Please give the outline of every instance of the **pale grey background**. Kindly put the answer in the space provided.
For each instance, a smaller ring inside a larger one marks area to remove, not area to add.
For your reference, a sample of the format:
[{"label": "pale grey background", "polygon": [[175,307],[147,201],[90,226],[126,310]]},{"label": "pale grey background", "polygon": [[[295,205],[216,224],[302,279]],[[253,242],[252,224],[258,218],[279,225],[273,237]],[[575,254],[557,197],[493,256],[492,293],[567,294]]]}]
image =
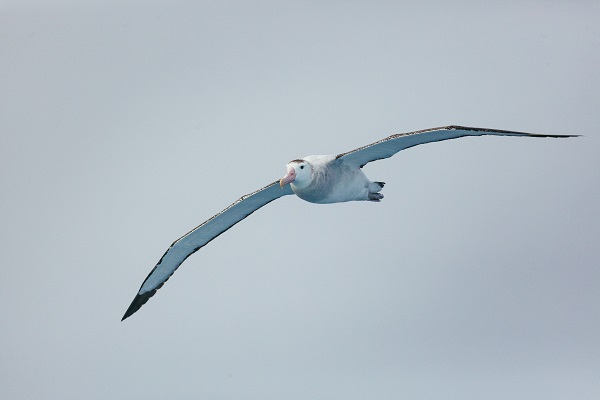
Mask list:
[{"label": "pale grey background", "polygon": [[[596,1],[424,2],[151,2],[1,1],[0,6],[0,173],[1,184],[0,393],[6,399],[590,399],[600,399],[600,160],[600,3]],[[381,204],[358,203],[320,207],[289,197],[270,204],[190,258],[149,303],[125,323],[119,320],[145,277],[172,241],[240,197],[284,175],[286,161],[306,155],[343,152],[393,134],[448,124],[458,124],[556,134],[582,134],[586,137],[570,140],[471,138],[421,146],[365,168],[371,178],[388,182]]]}]

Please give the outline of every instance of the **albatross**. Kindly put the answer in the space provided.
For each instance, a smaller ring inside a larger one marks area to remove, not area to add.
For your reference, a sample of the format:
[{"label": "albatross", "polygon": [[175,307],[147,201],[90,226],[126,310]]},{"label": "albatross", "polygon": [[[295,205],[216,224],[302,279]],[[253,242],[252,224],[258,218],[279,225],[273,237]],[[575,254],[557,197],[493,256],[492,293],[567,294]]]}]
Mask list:
[{"label": "albatross", "polygon": [[402,150],[423,144],[470,136],[482,136],[486,135],[549,138],[560,138],[575,137],[580,135],[560,135],[531,133],[492,129],[457,126],[452,125],[393,135],[368,145],[338,155],[315,155],[293,160],[286,165],[286,173],[281,179],[271,183],[264,187],[241,197],[229,206],[172,243],[143,282],[134,299],[122,318],[124,320],[136,312],[155,294],[186,259],[233,226],[260,208],[281,197],[294,194],[305,201],[322,204],[355,201],[380,202],[384,195],[380,193],[384,186],[384,182],[369,180],[362,169],[367,163],[390,157]]}]

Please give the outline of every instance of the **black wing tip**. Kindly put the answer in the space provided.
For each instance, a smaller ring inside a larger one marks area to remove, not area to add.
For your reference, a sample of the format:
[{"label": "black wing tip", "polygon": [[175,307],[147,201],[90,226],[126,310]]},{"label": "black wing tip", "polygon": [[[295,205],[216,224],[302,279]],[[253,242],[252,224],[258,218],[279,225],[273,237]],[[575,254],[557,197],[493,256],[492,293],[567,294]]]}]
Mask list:
[{"label": "black wing tip", "polygon": [[511,134],[518,134],[530,136],[535,137],[563,138],[576,137],[580,137],[584,135],[576,135],[554,134],[544,134],[515,131],[487,128],[469,127],[457,125],[449,125],[445,126],[431,129],[432,130],[440,130],[444,129],[451,130],[462,130],[478,132],[493,132]]},{"label": "black wing tip", "polygon": [[137,294],[122,318],[121,321],[123,321],[132,315],[136,312],[158,291],[154,289],[149,291],[142,294]]}]

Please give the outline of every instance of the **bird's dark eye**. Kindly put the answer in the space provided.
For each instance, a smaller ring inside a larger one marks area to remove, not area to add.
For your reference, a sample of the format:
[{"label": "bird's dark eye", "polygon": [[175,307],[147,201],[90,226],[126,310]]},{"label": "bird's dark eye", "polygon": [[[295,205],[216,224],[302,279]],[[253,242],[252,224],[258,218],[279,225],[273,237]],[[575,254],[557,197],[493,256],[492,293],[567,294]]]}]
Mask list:
[{"label": "bird's dark eye", "polygon": [[301,164],[300,169],[304,169],[304,165],[302,165]]}]

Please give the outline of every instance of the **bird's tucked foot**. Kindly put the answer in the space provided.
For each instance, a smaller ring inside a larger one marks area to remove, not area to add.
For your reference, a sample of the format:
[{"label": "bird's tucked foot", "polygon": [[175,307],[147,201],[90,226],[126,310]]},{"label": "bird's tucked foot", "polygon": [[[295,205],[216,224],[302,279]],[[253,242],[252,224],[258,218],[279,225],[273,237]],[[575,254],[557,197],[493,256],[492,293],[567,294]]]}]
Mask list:
[{"label": "bird's tucked foot", "polygon": [[384,195],[380,193],[369,193],[368,196],[368,200],[370,201],[379,202],[382,198],[383,200]]}]

